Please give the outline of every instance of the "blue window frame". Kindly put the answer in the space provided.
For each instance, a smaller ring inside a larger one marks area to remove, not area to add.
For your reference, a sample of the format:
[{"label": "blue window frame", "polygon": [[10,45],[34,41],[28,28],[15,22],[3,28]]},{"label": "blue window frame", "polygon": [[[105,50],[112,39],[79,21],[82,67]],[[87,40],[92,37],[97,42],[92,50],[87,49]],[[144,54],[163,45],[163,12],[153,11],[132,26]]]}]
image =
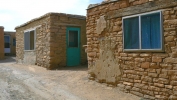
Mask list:
[{"label": "blue window frame", "polygon": [[157,12],[146,13],[132,16],[126,17],[123,18],[123,35],[124,51],[163,51],[163,47],[162,45],[163,41],[162,36],[162,16],[161,11],[155,11]]}]

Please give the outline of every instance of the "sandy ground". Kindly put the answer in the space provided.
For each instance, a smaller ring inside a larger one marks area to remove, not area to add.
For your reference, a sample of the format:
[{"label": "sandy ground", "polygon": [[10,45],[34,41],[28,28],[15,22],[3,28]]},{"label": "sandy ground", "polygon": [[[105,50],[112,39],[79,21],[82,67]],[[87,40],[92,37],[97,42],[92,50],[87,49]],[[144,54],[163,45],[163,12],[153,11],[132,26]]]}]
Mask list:
[{"label": "sandy ground", "polygon": [[136,96],[120,91],[118,87],[112,88],[114,87],[108,87],[105,83],[101,84],[94,81],[88,80],[87,75],[87,66],[69,67],[58,70],[47,70],[44,68],[37,66],[26,65],[16,64],[15,61],[15,57],[8,57],[4,60],[0,60],[0,100],[140,100],[140,98]]}]

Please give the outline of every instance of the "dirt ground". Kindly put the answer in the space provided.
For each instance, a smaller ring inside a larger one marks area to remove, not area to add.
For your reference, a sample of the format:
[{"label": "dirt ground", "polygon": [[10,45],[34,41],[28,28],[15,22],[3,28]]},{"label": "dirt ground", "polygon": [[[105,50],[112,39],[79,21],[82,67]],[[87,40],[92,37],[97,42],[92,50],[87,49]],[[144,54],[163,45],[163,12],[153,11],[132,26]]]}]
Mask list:
[{"label": "dirt ground", "polygon": [[87,75],[87,66],[69,67],[58,70],[46,70],[45,68],[37,66],[26,65],[18,64],[15,63],[15,57],[6,57],[6,59],[4,60],[0,60],[0,100],[140,100],[140,98],[134,95],[133,95],[120,91],[118,87],[108,87],[105,83],[101,84],[94,81],[88,80]]}]

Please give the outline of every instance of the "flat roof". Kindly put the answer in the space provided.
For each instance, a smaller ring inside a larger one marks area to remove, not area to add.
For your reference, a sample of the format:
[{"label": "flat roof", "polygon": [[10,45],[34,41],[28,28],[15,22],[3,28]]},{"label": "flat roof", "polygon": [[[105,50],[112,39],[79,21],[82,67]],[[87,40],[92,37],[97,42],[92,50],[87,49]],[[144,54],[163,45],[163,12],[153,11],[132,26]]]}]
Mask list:
[{"label": "flat roof", "polygon": [[85,20],[86,18],[86,16],[80,15],[69,14],[63,13],[57,13],[51,12],[49,13],[48,13],[37,18],[35,18],[27,22],[16,27],[14,28],[16,29],[24,26],[28,24],[41,19],[52,15],[60,15],[72,18],[77,18],[78,19]]},{"label": "flat roof", "polygon": [[102,3],[90,4],[87,9],[89,9],[102,5],[110,3],[117,1],[120,1],[118,0],[109,0],[105,1],[100,2]]}]

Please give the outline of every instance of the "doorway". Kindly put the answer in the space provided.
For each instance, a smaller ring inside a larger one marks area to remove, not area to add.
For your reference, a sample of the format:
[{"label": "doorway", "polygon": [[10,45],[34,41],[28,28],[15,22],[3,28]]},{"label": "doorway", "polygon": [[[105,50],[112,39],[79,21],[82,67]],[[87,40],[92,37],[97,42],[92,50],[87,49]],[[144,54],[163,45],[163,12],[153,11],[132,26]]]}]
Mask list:
[{"label": "doorway", "polygon": [[66,39],[67,43],[66,41],[67,45],[67,66],[76,66],[80,65],[80,57],[81,59],[80,54],[80,28],[72,27],[67,27],[67,34]]}]

